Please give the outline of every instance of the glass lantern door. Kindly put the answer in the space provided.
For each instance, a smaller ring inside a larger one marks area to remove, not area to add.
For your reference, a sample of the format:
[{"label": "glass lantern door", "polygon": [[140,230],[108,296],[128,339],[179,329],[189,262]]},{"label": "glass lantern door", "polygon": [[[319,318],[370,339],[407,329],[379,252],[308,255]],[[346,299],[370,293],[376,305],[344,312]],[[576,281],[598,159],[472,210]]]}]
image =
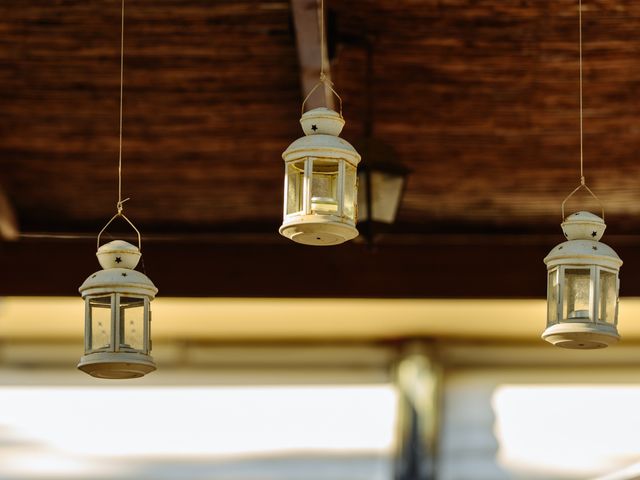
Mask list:
[{"label": "glass lantern door", "polygon": [[615,272],[600,268],[598,280],[599,301],[598,312],[599,310],[598,320],[599,322],[613,325],[617,325],[618,293],[618,278]]},{"label": "glass lantern door", "polygon": [[547,301],[548,314],[547,317],[547,324],[550,325],[556,324],[560,321],[559,316],[560,309],[559,307],[560,299],[559,268],[555,268],[548,272]]},{"label": "glass lantern door", "polygon": [[126,296],[122,295],[119,299],[120,300],[119,321],[119,351],[135,351],[147,353],[148,335],[145,319],[148,318],[148,301],[145,297]]},{"label": "glass lantern door", "polygon": [[344,204],[343,215],[355,224],[357,220],[357,203],[358,195],[357,191],[358,187],[358,180],[356,167],[347,162],[344,162],[344,172],[343,176],[344,180]]},{"label": "glass lantern door", "polygon": [[564,272],[563,305],[563,317],[566,321],[583,322],[590,322],[593,317],[591,309],[593,296],[593,286],[591,278],[591,268],[565,267]]},{"label": "glass lantern door", "polygon": [[85,343],[85,353],[100,351],[107,351],[112,350],[112,310],[113,296],[110,295],[95,297],[87,297],[86,302],[87,315],[86,313],[87,325]]},{"label": "glass lantern door", "polygon": [[305,189],[304,185],[305,171],[305,160],[299,160],[301,161],[291,162],[286,164],[285,188],[285,195],[286,199],[285,204],[285,215],[299,214],[303,212],[304,208],[304,193]]},{"label": "glass lantern door", "polygon": [[309,160],[312,164],[311,169],[311,190],[310,194],[311,212],[312,214],[341,216],[341,213],[339,179],[339,167],[340,161],[335,159],[318,158],[314,158]]}]

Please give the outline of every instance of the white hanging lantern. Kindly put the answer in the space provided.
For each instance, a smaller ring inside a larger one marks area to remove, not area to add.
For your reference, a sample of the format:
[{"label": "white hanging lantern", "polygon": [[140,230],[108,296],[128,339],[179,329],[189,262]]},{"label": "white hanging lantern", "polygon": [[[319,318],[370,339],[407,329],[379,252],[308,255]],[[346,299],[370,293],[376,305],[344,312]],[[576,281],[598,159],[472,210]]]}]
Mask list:
[{"label": "white hanging lantern", "polygon": [[284,219],[279,231],[282,235],[299,243],[318,246],[336,245],[355,238],[358,234],[356,227],[357,215],[357,166],[361,158],[353,146],[339,136],[345,122],[340,114],[327,108],[321,107],[309,111],[303,114],[300,121],[305,135],[292,143],[282,154],[285,164],[284,201]]},{"label": "white hanging lantern", "polygon": [[140,272],[134,270],[141,256],[140,249],[125,241],[117,240],[101,246],[97,252],[98,260],[103,269],[89,276],[79,289],[85,303],[85,354],[81,359],[77,368],[95,377],[113,379],[138,378],[156,369],[155,363],[150,355],[151,348],[150,329],[151,314],[150,305],[158,290],[147,276]]},{"label": "white hanging lantern", "polygon": [[547,327],[541,338],[559,347],[578,349],[603,348],[618,341],[620,337],[617,330],[617,325],[619,290],[619,271],[623,262],[612,248],[600,241],[606,227],[603,219],[589,212],[581,211],[568,216],[562,224],[562,228],[567,240],[554,248],[544,260],[548,270],[548,285],[547,294],[548,316]]},{"label": "white hanging lantern", "polygon": [[[116,204],[117,213],[112,217],[98,234],[97,243],[97,258],[103,269],[89,276],[79,289],[85,304],[85,353],[78,365],[79,369],[95,377],[113,379],[137,378],[157,369],[151,356],[150,323],[151,319],[150,304],[158,290],[146,275],[135,270],[141,256],[141,236],[139,231],[123,213],[123,204],[130,199],[122,197],[122,164],[124,41],[125,0],[121,0],[120,99],[120,116],[118,170],[118,200]],[[138,240],[138,247],[118,239],[100,247],[100,236],[116,218],[122,218],[135,230]]]}]

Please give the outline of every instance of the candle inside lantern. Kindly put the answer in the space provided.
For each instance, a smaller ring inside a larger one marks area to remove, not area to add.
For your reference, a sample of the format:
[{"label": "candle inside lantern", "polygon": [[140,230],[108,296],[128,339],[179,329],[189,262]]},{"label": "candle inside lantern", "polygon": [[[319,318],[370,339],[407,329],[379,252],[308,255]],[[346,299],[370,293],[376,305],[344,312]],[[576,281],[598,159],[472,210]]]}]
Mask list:
[{"label": "candle inside lantern", "polygon": [[336,161],[318,160],[313,161],[313,170],[311,191],[312,195],[311,200],[311,209],[313,213],[324,214],[334,214],[338,212],[337,190],[338,176],[338,165]]},{"label": "candle inside lantern", "polygon": [[566,269],[564,275],[566,296],[564,296],[565,310],[568,319],[590,319],[590,301],[591,297],[590,292],[591,282],[590,273],[590,269],[584,268],[574,268],[570,269]]},{"label": "candle inside lantern", "polygon": [[311,208],[314,213],[325,213],[332,214],[337,212],[338,208],[337,202],[335,199],[327,197],[312,197],[311,202]]}]

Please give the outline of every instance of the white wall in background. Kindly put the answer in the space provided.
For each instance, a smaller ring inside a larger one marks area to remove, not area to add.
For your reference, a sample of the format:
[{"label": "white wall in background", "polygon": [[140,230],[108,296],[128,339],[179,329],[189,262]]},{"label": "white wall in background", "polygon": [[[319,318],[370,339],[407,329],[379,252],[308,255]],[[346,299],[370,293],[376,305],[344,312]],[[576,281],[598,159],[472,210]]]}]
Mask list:
[{"label": "white wall in background", "polygon": [[[493,480],[508,479],[527,480],[596,479],[626,468],[640,460],[640,380],[637,368],[596,369],[585,367],[572,369],[495,367],[449,371],[445,381],[444,410],[441,438],[439,480]],[[627,480],[639,477],[630,474],[611,478]]]},{"label": "white wall in background", "polygon": [[[94,381],[94,386],[80,385],[0,385],[0,479],[66,478],[168,479],[267,480],[389,480],[392,475],[392,455],[395,431],[397,398],[391,385],[297,385],[235,386],[197,385],[187,386],[141,385],[133,381],[111,383]],[[26,369],[22,374],[27,384],[29,375]],[[205,371],[191,377],[206,376]],[[72,371],[61,377],[77,375]]]}]

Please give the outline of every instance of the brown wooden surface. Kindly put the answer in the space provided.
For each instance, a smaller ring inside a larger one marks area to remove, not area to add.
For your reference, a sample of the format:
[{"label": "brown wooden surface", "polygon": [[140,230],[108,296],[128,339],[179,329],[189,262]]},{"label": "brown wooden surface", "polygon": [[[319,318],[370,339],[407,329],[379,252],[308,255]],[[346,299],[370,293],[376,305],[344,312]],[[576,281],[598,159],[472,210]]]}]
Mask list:
[{"label": "brown wooden surface", "polygon": [[[258,241],[217,248],[213,242],[188,254],[178,252],[186,243],[159,242],[159,257],[180,256],[192,270],[207,265],[216,281],[211,288],[181,283],[183,263],[157,264],[151,245],[147,262],[167,271],[160,275],[172,294],[288,295],[279,285],[289,273],[280,262],[312,261],[314,254],[334,270],[345,260],[350,267],[332,276],[341,288],[326,287],[326,294],[371,296],[385,293],[379,282],[389,284],[390,296],[533,296],[541,294],[545,281],[533,276],[551,243],[523,253],[535,267],[499,280],[490,272],[485,282],[414,285],[423,275],[400,275],[397,264],[410,263],[408,251],[427,275],[445,268],[441,261],[461,253],[455,245],[441,245],[437,251],[388,245],[376,260],[357,246],[309,251],[276,239],[282,200],[282,150],[299,135],[300,75],[290,1],[135,0],[127,2],[125,80],[124,195],[132,198],[125,210],[145,234],[259,233]],[[374,94],[374,133],[397,150],[399,160],[412,170],[395,231],[404,234],[489,234],[505,239],[504,235],[559,234],[560,202],[578,182],[577,0],[507,2],[500,0],[379,0],[327,1],[331,20],[332,77],[344,100],[346,124],[343,136],[353,142],[361,135],[364,110],[365,52],[358,39],[375,36]],[[114,212],[116,197],[119,25],[119,0],[3,0],[0,6],[0,182],[14,205],[22,232],[97,232]],[[631,0],[584,0],[585,77],[585,162],[587,181],[606,203],[608,234],[637,234],[640,229],[640,102],[636,99],[640,84],[640,4]],[[4,292],[30,294],[63,290],[59,283],[46,277],[57,266],[50,255],[67,259],[65,265],[83,262],[68,285],[79,283],[94,260],[91,249],[75,251],[75,243],[24,240],[22,245],[3,245],[1,262],[20,279],[4,284]],[[241,262],[243,275],[233,276],[233,262]],[[14,270],[25,260],[35,271],[25,270]],[[500,252],[488,249],[482,256],[495,255],[500,264]],[[221,261],[224,282],[214,266]]]},{"label": "brown wooden surface", "polygon": [[[205,238],[198,240],[171,239],[147,241],[143,250],[143,262],[140,266],[159,288],[161,296],[262,297],[444,298],[544,298],[546,285],[546,269],[542,260],[553,246],[563,238],[519,236],[448,235],[444,236],[403,236],[372,250],[361,244],[353,243],[331,248],[316,248],[290,244],[286,239],[273,241],[263,236],[244,236]],[[90,274],[99,269],[95,254],[94,239],[42,241],[28,239],[21,242],[0,244],[0,295],[77,295],[77,288]],[[640,296],[640,237],[612,237],[610,243],[625,261],[621,271],[621,293],[625,296]]]},{"label": "brown wooden surface", "polygon": [[[281,149],[298,134],[299,76],[288,1],[128,1],[125,44],[124,195],[133,197],[126,210],[144,228],[147,224],[161,230],[166,225],[211,227],[221,223],[277,218],[281,211]],[[2,91],[0,151],[5,186],[17,209],[23,230],[73,230],[80,227],[98,228],[115,209],[117,152],[120,2],[114,0],[37,2],[3,1],[0,6],[0,87]]]}]

